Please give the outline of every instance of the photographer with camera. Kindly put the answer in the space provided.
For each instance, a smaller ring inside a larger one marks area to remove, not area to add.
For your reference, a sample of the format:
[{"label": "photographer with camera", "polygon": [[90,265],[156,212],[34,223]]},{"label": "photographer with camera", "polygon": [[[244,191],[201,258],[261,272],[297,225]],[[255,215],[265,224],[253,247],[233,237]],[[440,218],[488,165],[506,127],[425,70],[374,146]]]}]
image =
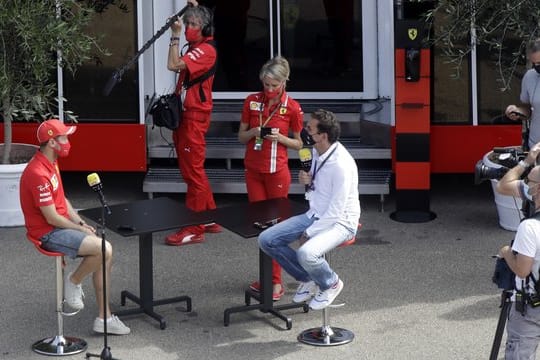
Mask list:
[{"label": "photographer with camera", "polygon": [[540,166],[533,167],[524,180],[520,180],[521,176],[533,164],[540,150],[540,144],[535,144],[527,157],[505,175],[498,184],[497,190],[503,194],[519,196],[532,202],[533,214],[520,223],[512,246],[503,246],[499,251],[499,257],[504,260],[515,275],[515,292],[512,299],[514,305],[509,313],[507,327],[507,337],[505,359],[527,359],[534,358],[540,338],[540,284],[536,283],[539,278],[540,254],[540,195],[539,191],[540,179]]},{"label": "photographer with camera", "polygon": [[522,211],[525,218],[528,218],[532,216],[536,213],[536,208],[529,192],[529,187],[526,182],[522,178],[526,172],[530,170],[532,166],[535,166],[537,157],[540,153],[540,143],[536,143],[530,150],[525,158],[517,163],[518,164],[506,172],[504,176],[499,180],[496,187],[496,190],[499,194],[522,198],[523,202],[523,206]]}]

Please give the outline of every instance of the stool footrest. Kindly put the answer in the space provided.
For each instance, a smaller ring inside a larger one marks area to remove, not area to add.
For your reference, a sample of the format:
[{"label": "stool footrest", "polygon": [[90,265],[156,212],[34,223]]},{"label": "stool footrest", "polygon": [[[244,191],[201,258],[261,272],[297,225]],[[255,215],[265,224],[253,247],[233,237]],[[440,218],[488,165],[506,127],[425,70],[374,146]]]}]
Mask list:
[{"label": "stool footrest", "polygon": [[[78,310],[70,311],[72,312],[65,311],[63,305],[62,306],[62,311],[60,311],[61,315],[64,316],[69,317],[77,315],[82,309]],[[65,303],[65,300],[64,301]]]},{"label": "stool footrest", "polygon": [[87,342],[82,339],[74,337],[63,336],[58,335],[50,338],[46,338],[36,342],[32,346],[32,350],[37,353],[44,355],[54,356],[67,355],[72,355],[80,353],[87,349]]},{"label": "stool footrest", "polygon": [[310,345],[317,346],[334,346],[343,345],[351,342],[354,338],[354,333],[349,330],[336,327],[324,326],[322,327],[313,328],[305,330],[298,335],[298,340],[303,343]]}]

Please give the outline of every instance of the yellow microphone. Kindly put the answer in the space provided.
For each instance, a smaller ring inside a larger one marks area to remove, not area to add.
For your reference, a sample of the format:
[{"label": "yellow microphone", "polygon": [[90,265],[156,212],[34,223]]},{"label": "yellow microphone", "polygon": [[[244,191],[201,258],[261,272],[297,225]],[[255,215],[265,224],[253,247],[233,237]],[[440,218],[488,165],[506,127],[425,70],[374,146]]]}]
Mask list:
[{"label": "yellow microphone", "polygon": [[[299,157],[301,165],[301,169],[306,172],[309,172],[311,168],[312,162],[312,154],[311,149],[307,148],[303,148],[299,150]],[[305,192],[307,193],[310,187],[310,186],[306,184],[305,187]]]},{"label": "yellow microphone", "polygon": [[96,173],[92,173],[87,176],[87,180],[88,184],[93,190],[95,192],[98,194],[100,201],[102,205],[107,211],[108,214],[111,214],[111,211],[106,202],[105,197],[103,193],[103,184],[102,184],[98,174]]},{"label": "yellow microphone", "polygon": [[302,170],[308,172],[310,171],[312,163],[312,154],[311,149],[305,148],[303,148],[298,151]]},{"label": "yellow microphone", "polygon": [[88,184],[94,191],[98,191],[98,188],[102,188],[101,180],[100,179],[98,174],[96,173],[92,173],[87,176],[87,180]]}]

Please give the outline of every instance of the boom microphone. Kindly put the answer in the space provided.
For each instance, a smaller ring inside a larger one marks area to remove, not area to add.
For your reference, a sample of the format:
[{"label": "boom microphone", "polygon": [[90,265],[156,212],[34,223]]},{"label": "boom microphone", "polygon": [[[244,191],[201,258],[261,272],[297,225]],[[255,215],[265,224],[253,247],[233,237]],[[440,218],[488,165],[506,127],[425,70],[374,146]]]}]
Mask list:
[{"label": "boom microphone", "polygon": [[92,190],[98,194],[101,203],[103,207],[107,210],[107,214],[111,215],[111,211],[108,206],[103,193],[103,185],[97,173],[92,173],[87,176],[87,180],[88,184],[92,189]]},{"label": "boom microphone", "polygon": [[[302,171],[309,172],[311,168],[312,162],[312,153],[310,149],[307,148],[303,148],[299,150],[299,157]],[[309,185],[305,184],[305,191],[307,192],[309,189]]]},{"label": "boom microphone", "polygon": [[109,96],[112,90],[116,85],[117,83],[121,81],[121,77],[122,75],[117,71],[115,71],[106,84],[102,92],[103,96]]},{"label": "boom microphone", "polygon": [[129,69],[137,60],[157,39],[163,35],[179,17],[181,17],[191,4],[188,4],[176,14],[168,19],[164,26],[159,29],[154,36],[147,41],[128,62],[114,72],[107,82],[102,92],[103,96],[108,96],[111,92],[115,85],[120,82],[125,71]]}]

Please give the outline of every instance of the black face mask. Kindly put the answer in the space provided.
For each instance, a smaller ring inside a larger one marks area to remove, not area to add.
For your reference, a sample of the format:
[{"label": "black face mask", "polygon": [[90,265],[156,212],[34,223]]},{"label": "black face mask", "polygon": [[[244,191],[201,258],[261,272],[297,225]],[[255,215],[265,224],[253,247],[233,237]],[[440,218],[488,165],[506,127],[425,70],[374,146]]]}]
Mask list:
[{"label": "black face mask", "polygon": [[539,74],[540,74],[540,64],[533,64],[532,68]]},{"label": "black face mask", "polygon": [[315,142],[311,135],[309,134],[305,128],[304,127],[301,131],[300,135],[304,146],[310,146],[314,144],[315,144]]}]

